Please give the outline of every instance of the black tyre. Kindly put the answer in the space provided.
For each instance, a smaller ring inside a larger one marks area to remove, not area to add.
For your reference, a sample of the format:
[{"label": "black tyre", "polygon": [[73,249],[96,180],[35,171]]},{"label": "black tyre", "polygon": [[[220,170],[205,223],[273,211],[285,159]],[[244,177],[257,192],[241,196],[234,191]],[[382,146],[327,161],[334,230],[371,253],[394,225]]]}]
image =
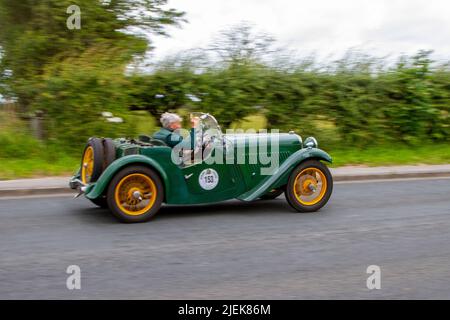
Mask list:
[{"label": "black tyre", "polygon": [[106,197],[98,197],[100,198],[93,199],[89,199],[92,203],[99,207],[104,208],[108,208],[108,205]]},{"label": "black tyre", "polygon": [[285,194],[288,202],[294,209],[300,212],[315,212],[322,208],[328,201],[332,193],[333,185],[332,175],[326,165],[316,160],[307,160],[293,170],[289,179]]},{"label": "black tyre", "polygon": [[104,156],[104,165],[103,169],[106,169],[116,158],[116,149],[113,140],[109,138],[105,138],[104,140],[103,138]]},{"label": "black tyre", "polygon": [[127,223],[134,223],[147,221],[154,217],[160,208],[164,197],[164,188],[161,179],[155,171],[145,166],[131,166],[125,168],[118,172],[110,182],[107,192],[107,199],[108,205],[113,214],[121,221]]},{"label": "black tyre", "polygon": [[260,197],[260,199],[265,200],[271,200],[275,199],[281,195],[284,191],[284,189],[282,188],[277,188],[272,190]]},{"label": "black tyre", "polygon": [[90,138],[84,150],[82,158],[81,167],[81,179],[84,184],[95,182],[100,176],[103,170],[104,160],[104,150],[102,140],[98,138]]}]

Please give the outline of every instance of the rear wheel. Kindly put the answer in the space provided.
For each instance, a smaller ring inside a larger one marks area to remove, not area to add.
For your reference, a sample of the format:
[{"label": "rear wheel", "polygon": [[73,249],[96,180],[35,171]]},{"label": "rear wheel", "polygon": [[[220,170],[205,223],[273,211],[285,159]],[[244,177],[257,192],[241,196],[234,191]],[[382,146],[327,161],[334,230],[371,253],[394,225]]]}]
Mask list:
[{"label": "rear wheel", "polygon": [[160,209],[164,196],[164,191],[162,182],[158,175],[155,171],[147,167],[141,166],[130,166],[120,171],[112,180],[108,188],[107,195],[108,206],[112,212],[120,221],[128,223],[144,222],[150,220]]},{"label": "rear wheel", "polygon": [[322,163],[316,160],[309,160],[302,163],[291,173],[286,190],[286,198],[289,204],[296,210],[300,212],[315,212],[322,208],[328,201],[332,193],[333,186],[333,182],[331,174],[328,168]]},{"label": "rear wheel", "polygon": [[104,150],[102,140],[98,138],[90,138],[87,144],[83,153],[81,167],[81,179],[84,184],[95,182],[100,176],[103,170],[104,160]]}]

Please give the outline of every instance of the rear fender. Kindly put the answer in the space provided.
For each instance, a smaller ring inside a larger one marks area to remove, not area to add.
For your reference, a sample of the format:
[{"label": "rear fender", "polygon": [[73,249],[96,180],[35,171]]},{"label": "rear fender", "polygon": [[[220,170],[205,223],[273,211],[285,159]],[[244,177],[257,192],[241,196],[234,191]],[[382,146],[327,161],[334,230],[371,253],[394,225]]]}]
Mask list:
[{"label": "rear fender", "polygon": [[129,165],[141,165],[148,166],[155,170],[160,176],[164,185],[164,190],[169,190],[170,186],[170,182],[164,169],[154,160],[146,156],[140,155],[129,155],[120,158],[111,163],[104,171],[99,178],[96,183],[92,185],[92,187],[88,188],[85,196],[90,199],[95,199],[103,195],[110,182],[115,175],[119,171],[123,168]]}]

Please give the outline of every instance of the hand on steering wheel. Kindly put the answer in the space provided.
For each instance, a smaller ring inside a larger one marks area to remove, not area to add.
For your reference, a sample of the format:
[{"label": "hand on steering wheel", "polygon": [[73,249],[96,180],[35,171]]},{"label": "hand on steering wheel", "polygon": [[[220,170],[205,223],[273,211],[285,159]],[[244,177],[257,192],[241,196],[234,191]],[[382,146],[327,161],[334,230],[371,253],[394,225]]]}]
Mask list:
[{"label": "hand on steering wheel", "polygon": [[193,128],[197,128],[200,122],[199,118],[198,117],[195,117],[191,118],[191,127]]}]

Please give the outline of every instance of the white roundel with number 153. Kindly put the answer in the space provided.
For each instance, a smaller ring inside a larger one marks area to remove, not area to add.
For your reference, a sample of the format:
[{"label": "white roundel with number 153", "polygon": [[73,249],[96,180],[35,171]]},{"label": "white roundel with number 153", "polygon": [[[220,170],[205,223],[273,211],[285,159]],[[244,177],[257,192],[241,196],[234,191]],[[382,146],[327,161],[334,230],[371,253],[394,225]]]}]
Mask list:
[{"label": "white roundel with number 153", "polygon": [[211,190],[215,188],[218,184],[219,180],[219,176],[217,172],[213,169],[205,169],[200,173],[199,178],[199,183],[201,187],[205,190]]}]

